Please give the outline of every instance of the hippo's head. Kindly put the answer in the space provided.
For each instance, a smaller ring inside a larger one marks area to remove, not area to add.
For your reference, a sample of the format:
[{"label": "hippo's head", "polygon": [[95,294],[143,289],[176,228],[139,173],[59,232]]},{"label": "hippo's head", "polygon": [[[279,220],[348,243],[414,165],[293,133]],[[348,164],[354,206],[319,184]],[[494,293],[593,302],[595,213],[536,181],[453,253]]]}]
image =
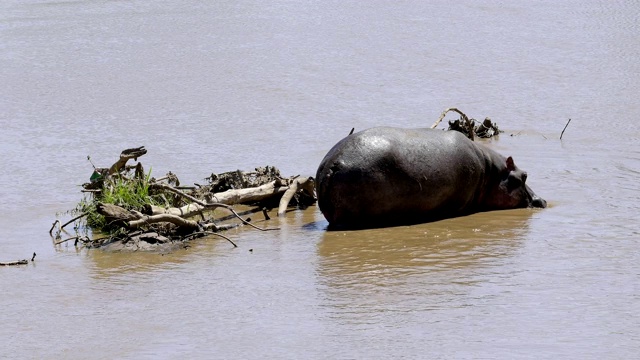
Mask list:
[{"label": "hippo's head", "polygon": [[486,203],[490,208],[497,209],[508,209],[530,207],[545,208],[547,205],[546,201],[535,194],[531,188],[526,183],[527,177],[527,173],[517,168],[511,156],[506,159],[505,167],[500,171],[498,183],[494,182],[492,188],[487,195]]}]

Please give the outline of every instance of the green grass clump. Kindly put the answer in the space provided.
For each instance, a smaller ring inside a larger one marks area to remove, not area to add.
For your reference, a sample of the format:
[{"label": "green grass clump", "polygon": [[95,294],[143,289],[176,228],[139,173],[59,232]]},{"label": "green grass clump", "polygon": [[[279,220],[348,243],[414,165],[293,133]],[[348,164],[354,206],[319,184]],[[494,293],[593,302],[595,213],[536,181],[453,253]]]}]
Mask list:
[{"label": "green grass clump", "polygon": [[88,214],[85,218],[86,224],[91,230],[109,233],[115,230],[111,228],[104,217],[97,212],[96,206],[99,202],[111,204],[119,206],[128,210],[135,210],[139,211],[146,205],[159,205],[163,203],[160,197],[151,195],[149,190],[150,186],[151,172],[143,178],[138,178],[130,179],[119,176],[105,179],[101,192],[90,195],[82,199],[76,208],[76,212]]}]

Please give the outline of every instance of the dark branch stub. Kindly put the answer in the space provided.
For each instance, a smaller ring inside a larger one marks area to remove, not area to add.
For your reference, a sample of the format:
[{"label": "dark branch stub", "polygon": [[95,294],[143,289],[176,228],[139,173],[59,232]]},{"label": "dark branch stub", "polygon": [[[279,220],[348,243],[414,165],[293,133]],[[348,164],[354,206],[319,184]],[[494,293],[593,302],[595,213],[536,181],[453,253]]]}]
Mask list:
[{"label": "dark branch stub", "polygon": [[560,136],[560,140],[562,140],[562,137],[566,129],[571,121],[571,118],[570,118],[563,129]]}]

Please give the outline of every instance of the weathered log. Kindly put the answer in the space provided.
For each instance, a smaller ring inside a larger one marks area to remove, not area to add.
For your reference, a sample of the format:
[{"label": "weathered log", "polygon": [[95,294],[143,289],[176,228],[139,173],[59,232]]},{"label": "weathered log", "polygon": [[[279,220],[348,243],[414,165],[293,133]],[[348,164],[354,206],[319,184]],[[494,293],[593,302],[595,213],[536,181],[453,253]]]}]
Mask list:
[{"label": "weathered log", "polygon": [[167,214],[184,217],[190,217],[204,210],[218,207],[222,204],[229,205],[253,203],[267,200],[277,196],[282,196],[280,200],[278,214],[283,215],[294,194],[299,190],[305,190],[312,198],[315,186],[313,177],[302,177],[293,179],[288,185],[286,180],[277,180],[257,187],[242,189],[229,190],[211,195],[209,200],[216,201],[206,203],[174,188],[170,186],[162,184],[153,184],[152,187],[174,192],[194,202],[179,208],[172,207],[166,208],[155,206],[150,206],[150,214],[154,215]]},{"label": "weathered log", "polygon": [[242,189],[229,190],[211,195],[209,199],[216,202],[205,202],[172,187],[164,184],[153,184],[152,187],[173,192],[180,195],[193,202],[179,208],[172,207],[166,208],[151,205],[150,209],[152,215],[164,214],[168,214],[185,217],[189,217],[204,210],[222,206],[220,205],[232,205],[262,201],[283,193],[290,187],[283,185],[281,181],[273,181],[258,187]]},{"label": "weathered log", "polygon": [[115,225],[121,225],[129,221],[135,220],[140,218],[140,216],[125,209],[121,207],[111,204],[103,203],[99,202],[96,206],[97,212],[105,217],[107,223]]},{"label": "weathered log", "polygon": [[198,223],[183,218],[177,215],[169,214],[145,215],[136,211],[129,211],[121,207],[111,204],[98,203],[97,208],[98,213],[102,214],[106,218],[108,222],[115,223],[119,223],[120,225],[130,229],[137,229],[143,226],[157,223],[166,222],[171,223],[186,230],[192,231],[196,231],[200,229]]},{"label": "weathered log", "polygon": [[280,201],[278,211],[278,216],[284,215],[289,204],[294,195],[301,189],[306,191],[309,195],[313,196],[315,185],[315,180],[311,177],[304,177],[300,178],[295,178],[291,183],[288,188],[285,192]]},{"label": "weathered log", "polygon": [[[10,266],[23,265],[27,265],[29,261],[25,259],[21,260],[8,262],[0,262],[0,266]],[[32,258],[31,259],[32,263],[35,260],[36,254],[34,251]]]},{"label": "weathered log", "polygon": [[149,215],[155,215],[168,214],[187,218],[199,213],[207,208],[199,204],[193,203],[188,204],[179,208],[173,207],[168,208],[152,205],[150,205],[148,211],[145,212]]},{"label": "weathered log", "polygon": [[138,219],[129,221],[127,226],[131,229],[136,229],[143,226],[152,224],[156,223],[165,222],[171,223],[177,226],[186,230],[193,231],[199,230],[199,225],[195,221],[184,219],[179,216],[167,214],[162,214],[160,215],[152,215],[154,216],[143,215]]},{"label": "weathered log", "polygon": [[11,266],[22,265],[26,265],[28,264],[28,260],[24,259],[25,260],[21,260],[9,262],[0,262],[0,266]]},{"label": "weathered log", "polygon": [[213,194],[212,199],[214,202],[228,205],[243,204],[263,201],[277,195],[282,194],[290,187],[285,185],[280,181],[276,180],[263,185],[262,186],[242,189],[235,189]]}]

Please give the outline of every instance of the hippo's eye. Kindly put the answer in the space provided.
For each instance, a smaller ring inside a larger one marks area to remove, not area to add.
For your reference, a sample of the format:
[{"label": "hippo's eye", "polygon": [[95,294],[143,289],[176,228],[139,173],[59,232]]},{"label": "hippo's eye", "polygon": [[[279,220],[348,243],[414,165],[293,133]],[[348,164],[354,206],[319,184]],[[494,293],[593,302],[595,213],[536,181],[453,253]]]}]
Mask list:
[{"label": "hippo's eye", "polygon": [[523,184],[523,180],[525,180],[517,176],[512,172],[508,177],[508,186],[510,189],[514,189],[521,186]]}]

